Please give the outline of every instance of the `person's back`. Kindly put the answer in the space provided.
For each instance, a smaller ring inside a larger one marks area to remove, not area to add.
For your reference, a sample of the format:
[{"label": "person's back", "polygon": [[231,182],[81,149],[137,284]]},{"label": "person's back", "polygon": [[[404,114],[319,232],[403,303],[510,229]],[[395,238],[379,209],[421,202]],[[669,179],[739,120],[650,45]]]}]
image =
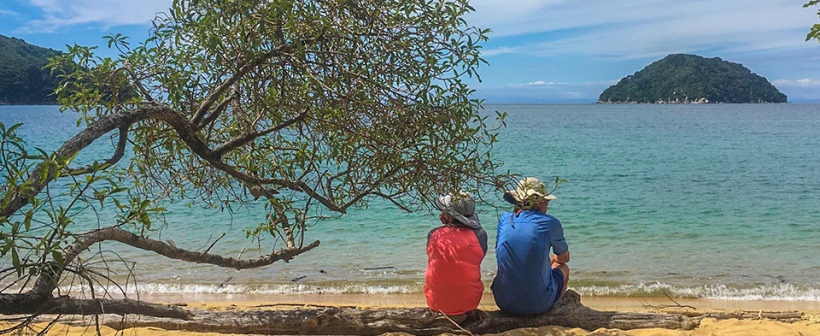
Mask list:
[{"label": "person's back", "polygon": [[432,310],[449,315],[459,315],[478,308],[485,287],[481,281],[480,265],[487,251],[487,233],[482,229],[475,212],[475,203],[467,193],[454,197],[450,195],[440,197],[433,202],[442,213],[439,218],[443,226],[431,230],[428,236],[427,247],[428,263],[425,276],[424,292],[429,306]]},{"label": "person's back", "polygon": [[428,305],[432,310],[442,312],[448,315],[459,315],[478,308],[484,290],[484,286],[481,280],[480,266],[486,252],[487,244],[487,233],[483,230],[452,226],[444,226],[432,230],[429,234],[427,246],[428,262],[425,278],[424,290]]},{"label": "person's back", "polygon": [[[566,264],[570,258],[568,246],[564,238],[562,225],[558,219],[547,214],[548,203],[556,197],[547,192],[545,186],[537,178],[526,178],[519,181],[517,189],[505,192],[504,199],[515,206],[513,212],[506,212],[499,218],[496,243],[497,273],[492,285],[492,291],[497,305],[502,312],[517,315],[532,315],[546,312],[559,300],[566,290],[569,277],[569,268]],[[550,255],[551,250],[556,255]]]},{"label": "person's back", "polygon": [[559,220],[552,216],[532,210],[525,210],[517,214],[510,212],[504,213],[499,220],[496,247],[498,270],[492,286],[492,290],[497,304],[502,311],[518,315],[525,315],[542,313],[549,309],[561,292],[562,288],[554,288],[552,278],[553,274],[550,259],[551,236],[555,240],[554,244],[566,246]]}]

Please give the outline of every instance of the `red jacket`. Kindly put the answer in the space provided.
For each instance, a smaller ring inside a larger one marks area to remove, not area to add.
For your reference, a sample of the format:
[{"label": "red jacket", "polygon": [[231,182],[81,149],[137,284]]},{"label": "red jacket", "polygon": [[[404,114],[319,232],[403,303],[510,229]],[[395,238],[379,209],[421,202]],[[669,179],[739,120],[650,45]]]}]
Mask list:
[{"label": "red jacket", "polygon": [[484,289],[481,279],[480,265],[487,251],[487,233],[482,229],[474,229],[462,227],[444,226],[432,230],[428,235],[427,249],[428,261],[425,278],[424,290],[428,305],[433,310],[449,315],[459,315],[478,308]]}]

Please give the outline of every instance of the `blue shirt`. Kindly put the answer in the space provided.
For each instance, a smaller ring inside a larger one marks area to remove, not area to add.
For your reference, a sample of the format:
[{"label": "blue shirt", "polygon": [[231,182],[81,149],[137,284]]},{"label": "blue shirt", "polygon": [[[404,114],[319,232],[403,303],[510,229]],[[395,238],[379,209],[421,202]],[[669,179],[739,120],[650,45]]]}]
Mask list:
[{"label": "blue shirt", "polygon": [[496,252],[498,271],[491,287],[497,305],[503,312],[519,315],[539,314],[547,311],[552,305],[562,289],[553,283],[551,274],[550,247],[555,254],[563,254],[569,249],[563,234],[562,225],[556,217],[533,210],[523,210],[517,215],[511,212],[506,212],[500,217],[497,230]]}]

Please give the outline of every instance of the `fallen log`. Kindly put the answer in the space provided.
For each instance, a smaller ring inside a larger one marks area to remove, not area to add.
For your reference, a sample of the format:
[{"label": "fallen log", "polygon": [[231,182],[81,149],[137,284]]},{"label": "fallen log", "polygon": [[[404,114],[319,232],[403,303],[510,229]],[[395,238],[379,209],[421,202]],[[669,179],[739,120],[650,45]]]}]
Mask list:
[{"label": "fallen log", "polygon": [[[391,332],[402,332],[417,335],[435,335],[445,333],[472,333],[476,334],[499,333],[514,329],[549,325],[594,330],[602,328],[626,330],[646,328],[657,328],[690,330],[698,327],[703,318],[726,319],[757,319],[766,318],[791,321],[804,317],[800,312],[754,312],[746,311],[724,312],[694,312],[652,313],[597,311],[582,305],[578,294],[570,290],[550,312],[542,315],[525,317],[509,316],[497,311],[473,311],[460,323],[456,324],[445,316],[425,308],[384,308],[368,309],[349,306],[296,306],[284,309],[280,306],[270,305],[227,311],[185,310],[179,307],[172,307],[185,311],[184,318],[154,317],[136,313],[125,317],[108,315],[101,319],[101,323],[116,330],[132,328],[159,328],[167,330],[240,334],[266,334],[339,335],[343,334],[376,335]],[[62,323],[87,326],[93,323],[94,319],[84,318],[61,319]]]},{"label": "fallen log", "polygon": [[377,335],[389,332],[402,332],[418,335],[435,335],[443,333],[461,333],[465,330],[477,334],[501,332],[518,328],[551,325],[582,328],[588,330],[607,328],[626,330],[642,328],[693,329],[699,324],[699,320],[676,314],[614,312],[597,311],[583,306],[577,293],[570,291],[555,308],[546,314],[528,317],[509,316],[499,312],[474,311],[458,326],[442,315],[425,308],[390,308],[366,309],[351,307],[311,307],[271,310],[193,311],[194,317],[188,321],[142,317],[137,320],[118,320],[104,323],[109,327],[118,330],[137,327],[151,327],[172,330],[242,334],[294,334],[313,335],[317,334],[332,335],[354,334],[361,335]]},{"label": "fallen log", "polygon": [[725,319],[730,319],[734,318],[739,319],[769,319],[783,321],[794,321],[803,318],[804,313],[797,311],[750,311],[746,310],[740,311],[699,312],[695,311],[679,311],[673,310],[666,313],[679,314],[690,317],[708,318],[712,318],[720,320]]},{"label": "fallen log", "polygon": [[129,315],[140,315],[179,319],[188,319],[193,316],[191,312],[180,307],[126,299],[77,299],[66,296],[54,297],[47,295],[42,295],[28,293],[24,294],[0,294],[0,315],[97,315],[106,314]]}]

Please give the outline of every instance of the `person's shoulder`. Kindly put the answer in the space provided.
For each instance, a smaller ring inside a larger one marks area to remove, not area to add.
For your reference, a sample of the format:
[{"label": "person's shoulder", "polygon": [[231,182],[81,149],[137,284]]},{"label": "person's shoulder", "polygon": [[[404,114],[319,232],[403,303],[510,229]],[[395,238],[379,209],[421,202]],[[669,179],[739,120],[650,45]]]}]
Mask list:
[{"label": "person's shoulder", "polygon": [[500,216],[500,218],[508,217],[512,215],[514,213],[511,211],[507,211],[503,212]]},{"label": "person's shoulder", "polygon": [[505,212],[499,216],[499,222],[508,222],[512,216],[513,214],[513,212],[507,211]]},{"label": "person's shoulder", "polygon": [[469,230],[477,234],[486,234],[486,232],[484,228],[482,227],[480,228],[466,228]]},{"label": "person's shoulder", "polygon": [[430,239],[436,231],[440,230],[446,227],[447,226],[439,226],[430,230],[427,235],[428,239]]},{"label": "person's shoulder", "polygon": [[537,220],[545,222],[560,222],[557,217],[554,216],[548,213],[544,213],[536,211],[534,211],[534,215],[537,219]]}]

